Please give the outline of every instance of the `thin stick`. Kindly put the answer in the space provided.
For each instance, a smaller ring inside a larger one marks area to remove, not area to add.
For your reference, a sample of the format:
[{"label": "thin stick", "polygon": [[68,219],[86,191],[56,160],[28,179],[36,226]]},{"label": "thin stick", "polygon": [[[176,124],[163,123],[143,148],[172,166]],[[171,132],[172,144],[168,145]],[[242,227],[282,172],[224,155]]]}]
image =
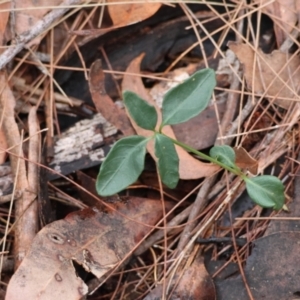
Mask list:
[{"label": "thin stick", "polygon": [[19,264],[25,256],[27,251],[31,245],[33,239],[36,233],[36,224],[33,220],[33,216],[35,213],[31,210],[31,206],[34,202],[37,195],[31,192],[27,177],[25,161],[18,159],[19,155],[19,150],[14,146],[21,143],[21,139],[18,127],[14,117],[15,99],[8,85],[6,76],[3,71],[0,75],[1,96],[0,107],[3,117],[3,121],[2,125],[7,141],[9,147],[15,147],[11,149],[10,158],[12,172],[15,177],[16,191],[20,191],[22,194],[21,198],[16,203],[15,208],[15,214],[17,222],[15,233],[14,251],[15,257],[15,267],[17,268]]},{"label": "thin stick", "polygon": [[53,10],[45,16],[33,26],[30,30],[25,32],[17,37],[17,43],[13,46],[3,52],[0,56],[0,69],[2,69],[25,47],[27,43],[35,38],[43,32],[47,30],[50,25],[57,19],[67,12],[70,8],[67,6],[79,4],[82,1],[78,0],[66,0],[59,6],[63,6]]}]

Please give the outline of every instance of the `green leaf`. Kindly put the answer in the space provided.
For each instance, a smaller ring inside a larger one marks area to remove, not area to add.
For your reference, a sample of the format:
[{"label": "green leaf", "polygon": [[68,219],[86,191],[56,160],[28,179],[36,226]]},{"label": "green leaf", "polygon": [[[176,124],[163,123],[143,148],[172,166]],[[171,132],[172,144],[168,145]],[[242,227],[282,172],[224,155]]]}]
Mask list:
[{"label": "green leaf", "polygon": [[149,130],[154,130],[157,123],[157,113],[155,107],[151,105],[147,102],[134,93],[130,91],[125,91],[123,94],[124,103],[127,110],[130,116],[135,122],[139,127]]},{"label": "green leaf", "polygon": [[179,159],[174,145],[172,141],[167,137],[161,134],[155,134],[155,154],[158,159],[158,163],[157,163],[160,176],[163,183],[170,188],[175,188],[179,180]]},{"label": "green leaf", "polygon": [[220,146],[216,146],[212,147],[209,153],[209,155],[213,158],[217,159],[220,162],[227,166],[234,168],[236,167],[235,164],[235,153],[233,149],[230,146],[224,145]]},{"label": "green leaf", "polygon": [[119,140],[112,148],[100,168],[96,183],[96,189],[98,194],[102,196],[110,196],[124,189],[131,184],[135,182],[143,170],[146,151],[146,145],[149,139],[141,136],[131,136]]},{"label": "green leaf", "polygon": [[194,117],[206,108],[211,98],[212,93],[216,83],[214,70],[210,69],[205,69],[197,72],[192,76],[181,84],[177,86],[170,90],[165,94],[162,106],[162,127],[166,125],[170,125],[182,123]]},{"label": "green leaf", "polygon": [[283,207],[285,198],[284,193],[284,186],[282,182],[277,177],[269,175],[257,176],[259,177],[249,178],[245,179],[246,183],[246,188],[249,195],[252,200],[256,203],[262,207],[267,208],[273,208],[277,211]]}]

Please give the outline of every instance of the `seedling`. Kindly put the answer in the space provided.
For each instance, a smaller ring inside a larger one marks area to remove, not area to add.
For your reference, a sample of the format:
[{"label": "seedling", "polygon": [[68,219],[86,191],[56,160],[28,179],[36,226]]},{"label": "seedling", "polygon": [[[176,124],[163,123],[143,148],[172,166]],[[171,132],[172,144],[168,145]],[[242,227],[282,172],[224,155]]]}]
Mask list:
[{"label": "seedling", "polygon": [[144,168],[144,164],[147,144],[150,140],[154,140],[155,146],[155,154],[157,158],[157,165],[161,180],[168,188],[175,188],[179,179],[179,160],[174,144],[178,145],[184,149],[196,155],[202,159],[215,164],[242,178],[246,184],[246,188],[251,199],[260,206],[267,208],[272,208],[278,210],[282,208],[284,204],[284,185],[276,176],[265,175],[249,178],[235,163],[235,151],[228,145],[212,147],[208,155],[205,154],[179,141],[173,139],[165,135],[162,131],[163,127],[167,125],[173,125],[185,122],[194,117],[206,108],[209,103],[214,88],[216,84],[215,75],[213,69],[205,69],[197,72],[187,80],[167,92],[164,97],[162,107],[162,120],[161,124],[157,124],[158,117],[155,107],[151,105],[134,93],[126,90],[123,94],[125,106],[129,115],[139,127],[148,130],[153,131],[153,135],[147,138],[143,136],[131,136],[120,139],[112,148],[100,168],[96,183],[96,189],[99,195],[105,196],[109,196],[119,192],[124,189],[137,180]]}]

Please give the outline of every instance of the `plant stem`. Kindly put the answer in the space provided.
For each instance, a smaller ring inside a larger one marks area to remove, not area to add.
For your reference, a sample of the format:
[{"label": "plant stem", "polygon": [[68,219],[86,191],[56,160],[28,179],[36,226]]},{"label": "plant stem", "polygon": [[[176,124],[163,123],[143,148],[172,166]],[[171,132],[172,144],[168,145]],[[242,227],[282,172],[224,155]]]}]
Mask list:
[{"label": "plant stem", "polygon": [[218,165],[224,169],[225,169],[236,175],[241,177],[244,180],[248,179],[247,178],[247,176],[243,173],[236,167],[237,168],[230,167],[224,164],[216,159],[209,156],[183,143],[171,138],[168,136],[162,133],[160,134],[162,134],[169,138],[173,143],[179,146],[188,151],[193,153],[203,159]]}]

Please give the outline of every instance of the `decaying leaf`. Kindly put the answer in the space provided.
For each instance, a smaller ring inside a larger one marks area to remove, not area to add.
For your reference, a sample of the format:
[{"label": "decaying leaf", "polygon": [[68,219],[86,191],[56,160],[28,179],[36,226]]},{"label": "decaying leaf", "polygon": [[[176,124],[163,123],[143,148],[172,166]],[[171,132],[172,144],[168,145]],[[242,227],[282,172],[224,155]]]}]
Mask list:
[{"label": "decaying leaf", "polygon": [[[176,145],[176,149],[179,159],[179,173],[181,179],[195,179],[212,175],[215,172],[220,168],[215,165],[201,162],[193,157],[187,152],[180,147]],[[138,76],[128,75],[131,74],[136,74],[140,73],[140,64],[142,59],[144,55],[142,54],[131,62],[126,71],[126,73],[123,79],[122,86],[123,91],[127,90],[132,91],[139,95],[142,98],[147,101],[152,105],[156,107],[158,115],[158,124],[161,124],[161,112],[154,101],[151,98],[147,92],[140,77]],[[141,128],[136,125],[135,122],[131,122],[136,131],[138,135],[149,137],[153,135],[153,132]],[[163,133],[176,140],[176,138],[171,127],[166,125],[163,129]],[[154,151],[154,145],[153,141],[150,141],[147,146],[148,151],[155,160],[156,158]]]},{"label": "decaying leaf", "polygon": [[89,87],[92,99],[98,112],[102,114],[107,120],[127,136],[129,135],[133,135],[134,131],[127,116],[125,112],[117,106],[106,92],[105,87],[105,77],[104,73],[102,69],[101,60],[97,60],[90,66],[89,83]]},{"label": "decaying leaf", "polygon": [[234,148],[235,156],[235,164],[242,169],[246,169],[250,171],[252,174],[256,175],[258,170],[258,161],[252,157],[251,156],[243,147],[236,147]]},{"label": "decaying leaf", "polygon": [[[298,56],[291,58],[290,54],[283,53],[277,49],[270,54],[265,54],[259,48],[257,51],[257,55],[255,55],[254,50],[249,45],[235,42],[229,42],[228,44],[229,48],[233,51],[244,66],[244,72],[248,87],[256,93],[260,95],[264,94],[266,91],[266,97],[269,97],[270,101],[275,97],[275,103],[283,108],[288,109],[293,99],[298,100],[298,93],[300,77],[300,73],[299,66],[300,60]],[[287,100],[286,98],[290,99],[292,100]]]},{"label": "decaying leaf", "polygon": [[300,0],[278,0],[274,1],[264,0],[255,0],[255,2],[261,6],[261,11],[269,16],[273,20],[276,37],[278,44],[281,45],[283,41],[294,28],[298,20],[298,15],[300,8]]},{"label": "decaying leaf", "polygon": [[54,222],[45,227],[37,234],[27,255],[13,276],[8,286],[6,298],[10,300],[19,299],[21,294],[23,299],[80,299],[88,292],[87,285],[76,275],[73,263],[75,261],[84,267],[86,271],[93,273],[96,277],[100,278],[119,264],[123,259],[127,257],[136,245],[150,230],[162,216],[162,206],[160,201],[151,200],[140,198],[133,198],[112,204],[117,211],[101,212],[95,208],[89,208],[69,214],[65,219]]},{"label": "decaying leaf", "polygon": [[216,293],[214,284],[212,279],[209,275],[206,269],[204,264],[203,259],[196,259],[193,263],[189,268],[185,270],[183,275],[180,279],[179,283],[174,292],[174,299],[184,299],[199,300],[212,299],[210,300],[216,299]]},{"label": "decaying leaf", "polygon": [[[108,0],[108,8],[109,14],[115,26],[123,26],[130,25],[135,23],[140,22],[150,17],[157,12],[160,7],[161,7],[161,3],[148,3],[124,4],[124,1],[120,0]],[[122,2],[122,4],[115,5],[119,2]],[[110,6],[109,3],[114,3]]]},{"label": "decaying leaf", "polygon": [[[196,259],[190,267],[184,271],[182,276],[178,275],[175,275],[170,286],[170,291],[172,291],[172,295],[169,296],[168,299],[173,300],[181,299],[198,300],[212,300],[216,299],[216,293],[214,284],[212,279],[209,275],[206,269],[202,258],[198,258],[200,259]],[[149,293],[143,300],[149,300],[162,299],[162,295],[163,291],[162,285],[159,285]],[[174,291],[173,290],[175,283],[177,285]]]}]

